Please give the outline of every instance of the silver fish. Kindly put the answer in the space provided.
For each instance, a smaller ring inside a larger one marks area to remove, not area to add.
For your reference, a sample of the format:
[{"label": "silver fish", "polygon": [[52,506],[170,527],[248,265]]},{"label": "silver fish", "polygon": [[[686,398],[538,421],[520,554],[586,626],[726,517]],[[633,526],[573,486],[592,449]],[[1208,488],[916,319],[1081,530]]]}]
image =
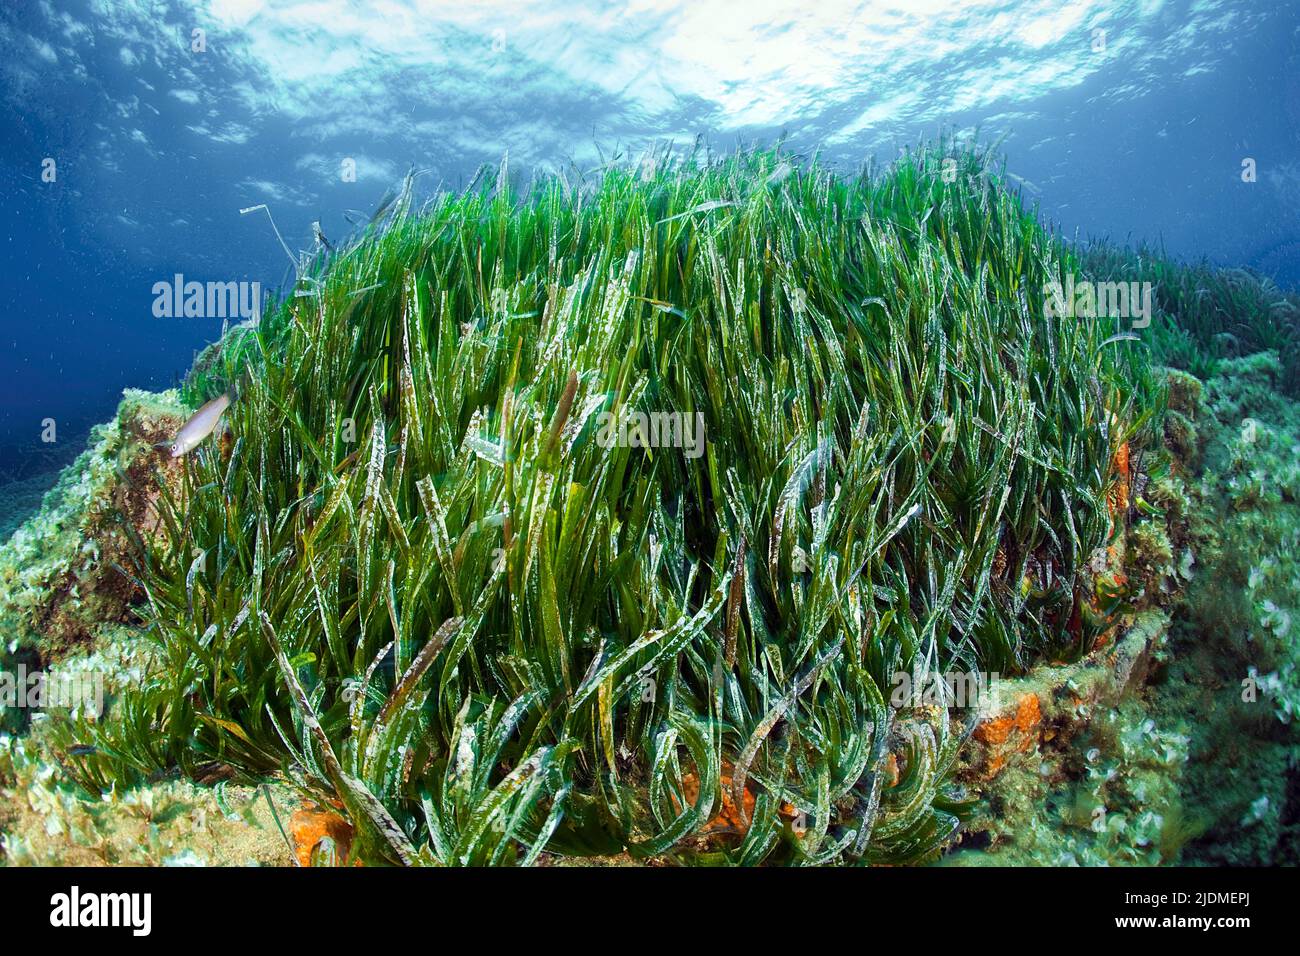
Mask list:
[{"label": "silver fish", "polygon": [[781,162],[772,174],[766,180],[767,185],[775,185],[782,182],[794,171],[794,167],[788,162]]},{"label": "silver fish", "polygon": [[223,394],[203,405],[180,429],[170,447],[171,458],[179,458],[195,448],[214,431],[222,415],[230,403],[229,397]]},{"label": "silver fish", "polygon": [[319,221],[313,221],[312,224],[313,235],[318,248],[323,247],[328,251],[333,251],[333,246],[326,237],[323,232]]}]

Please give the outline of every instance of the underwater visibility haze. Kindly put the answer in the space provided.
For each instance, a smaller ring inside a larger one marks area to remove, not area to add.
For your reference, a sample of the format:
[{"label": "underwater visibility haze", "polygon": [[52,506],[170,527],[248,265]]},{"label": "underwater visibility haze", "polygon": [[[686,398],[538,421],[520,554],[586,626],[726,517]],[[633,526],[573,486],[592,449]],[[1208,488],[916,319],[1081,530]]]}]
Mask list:
[{"label": "underwater visibility haze", "polygon": [[11,865],[628,865],[1279,866],[1300,861],[1300,6],[1275,0],[879,0],[862,3],[4,0],[0,15],[4,251],[0,256],[0,863]]}]

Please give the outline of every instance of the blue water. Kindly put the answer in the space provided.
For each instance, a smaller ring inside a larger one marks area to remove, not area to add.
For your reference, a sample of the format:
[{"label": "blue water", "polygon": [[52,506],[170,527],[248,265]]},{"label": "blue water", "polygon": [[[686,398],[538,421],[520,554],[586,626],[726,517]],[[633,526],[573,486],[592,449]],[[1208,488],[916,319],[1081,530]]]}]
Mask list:
[{"label": "blue water", "polygon": [[[240,209],[265,202],[292,250],[311,249],[313,220],[332,238],[348,232],[347,210],[367,214],[413,164],[421,191],[462,186],[482,162],[508,161],[517,176],[574,163],[584,169],[655,142],[704,140],[715,150],[785,137],[788,148],[848,170],[946,128],[1001,139],[1008,165],[1046,218],[1078,237],[1160,241],[1175,255],[1257,268],[1286,285],[1300,284],[1300,3],[1293,0],[892,0],[866,3],[644,2],[433,3],[420,0],[0,0],[0,480],[29,473],[111,415],[123,386],[166,387],[185,373],[196,350],[221,334],[221,319],[154,316],[154,284],[181,272],[187,280],[282,282],[290,262],[263,213],[240,216]],[[1242,162],[1254,160],[1257,181],[1242,182]],[[56,423],[57,443],[41,442],[48,418]]]}]

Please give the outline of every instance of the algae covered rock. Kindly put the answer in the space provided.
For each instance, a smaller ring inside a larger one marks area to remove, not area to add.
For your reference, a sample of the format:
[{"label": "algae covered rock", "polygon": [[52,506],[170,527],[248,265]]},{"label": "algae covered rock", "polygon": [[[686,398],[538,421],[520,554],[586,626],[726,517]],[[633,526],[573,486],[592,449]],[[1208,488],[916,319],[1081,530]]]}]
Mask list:
[{"label": "algae covered rock", "polygon": [[1192,420],[1196,417],[1203,390],[1202,382],[1195,376],[1183,370],[1169,368],[1164,370],[1168,392],[1168,408]]},{"label": "algae covered rock", "polygon": [[999,680],[973,732],[972,741],[961,757],[961,779],[977,787],[985,787],[1005,770],[1038,766],[1048,753],[1060,750],[1085,731],[1095,714],[1113,708],[1141,687],[1154,656],[1164,639],[1169,617],[1158,609],[1141,612],[1115,643],[1101,646],[1080,661],[1065,666],[1041,665],[1024,677]]},{"label": "algae covered rock", "polygon": [[1297,716],[1300,712],[1300,646],[1294,621],[1300,612],[1300,506],[1297,502],[1297,477],[1300,473],[1300,405],[1282,393],[1284,366],[1274,351],[1218,362],[1216,375],[1206,382],[1197,418],[1201,465],[1196,473],[1163,481],[1184,486],[1180,535],[1196,556],[1196,568],[1176,609],[1168,654],[1151,702],[1151,714],[1161,727],[1184,726],[1190,742],[1181,798],[1188,819],[1196,818],[1199,832],[1187,845],[1183,862],[1238,865],[1296,863],[1300,784],[1295,767]]},{"label": "algae covered rock", "polygon": [[0,549],[0,635],[9,654],[22,648],[37,649],[43,657],[54,657],[89,639],[100,623],[130,620],[129,606],[140,597],[128,570],[132,567],[133,540],[156,531],[157,475],[175,473],[175,468],[155,445],[170,440],[188,413],[174,391],[158,394],[128,388],[113,421],[92,430],[89,446],[60,476],[54,488],[45,497],[41,510],[23,524]]},{"label": "algae covered rock", "polygon": [[[1275,352],[1219,362],[1216,375],[1204,383],[1184,372],[1169,371],[1164,450],[1135,475],[1137,518],[1119,538],[1107,565],[1120,564],[1134,599],[1163,609],[1144,612],[1117,643],[1068,668],[1038,667],[1023,679],[1002,682],[1001,708],[983,719],[962,759],[962,777],[982,799],[952,863],[1110,865],[1184,862],[1243,865],[1294,863],[1300,829],[1300,781],[1296,773],[1296,716],[1300,714],[1300,605],[1300,515],[1296,487],[1300,448],[1300,406],[1279,393],[1283,369]],[[1143,642],[1140,635],[1173,616],[1169,636]]]},{"label": "algae covered rock", "polygon": [[157,534],[159,480],[175,483],[179,468],[157,445],[169,442],[189,413],[174,391],[159,394],[127,389],[114,420],[93,429],[87,449],[63,471],[41,506],[0,548],[0,670],[12,688],[15,678],[38,674],[45,686],[77,689],[75,701],[42,694],[40,706],[0,702],[0,865],[287,865],[292,861],[277,813],[289,818],[298,803],[282,785],[251,787],[224,784],[211,788],[172,778],[119,787],[70,771],[69,753],[88,748],[89,731],[114,707],[124,689],[139,684],[156,664],[151,645],[143,641],[132,608],[141,596],[129,575],[138,542]]},{"label": "algae covered rock", "polygon": [[1165,442],[1178,461],[1189,467],[1194,467],[1198,451],[1198,438],[1196,428],[1191,418],[1179,411],[1171,409],[1166,416],[1164,424]]},{"label": "algae covered rock", "polygon": [[38,728],[29,738],[0,733],[0,864],[11,866],[193,866],[218,865],[289,866],[289,847],[279,827],[297,804],[284,786],[251,787],[230,785],[208,788],[181,780],[161,781],[150,785],[106,792],[92,799],[67,776]]}]

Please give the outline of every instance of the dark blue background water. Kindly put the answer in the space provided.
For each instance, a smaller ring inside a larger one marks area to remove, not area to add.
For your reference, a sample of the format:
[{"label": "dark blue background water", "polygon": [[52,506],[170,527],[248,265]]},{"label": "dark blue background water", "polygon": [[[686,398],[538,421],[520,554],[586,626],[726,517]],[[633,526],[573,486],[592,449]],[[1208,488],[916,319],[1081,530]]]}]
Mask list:
[{"label": "dark blue background water", "polygon": [[[701,133],[716,150],[787,135],[789,147],[847,169],[947,128],[1002,137],[1008,165],[1046,217],[1081,236],[1159,240],[1172,254],[1258,268],[1285,284],[1300,283],[1300,5],[1292,0],[1006,0],[928,0],[780,5],[667,2],[612,5],[590,2],[446,5],[421,2],[166,0],[0,0],[0,476],[29,473],[48,458],[41,420],[56,419],[61,447],[112,413],[123,386],[167,387],[187,369],[197,349],[220,334],[221,319],[154,318],[152,286],[178,272],[193,280],[282,282],[289,262],[263,214],[240,216],[239,208],[267,202],[291,249],[310,249],[314,219],[335,239],[349,229],[344,210],[368,212],[412,164],[423,170],[422,191],[464,185],[481,162],[498,163],[505,152],[520,176],[571,161],[590,169],[612,153],[666,140],[688,145]],[[1258,182],[1242,183],[1241,162],[1257,161]],[[342,159],[356,160],[357,182],[341,181]],[[41,162],[56,160],[57,182],[41,182]],[[190,48],[195,27],[205,30],[206,51]],[[1106,30],[1105,50],[1093,50],[1097,28]]]}]

